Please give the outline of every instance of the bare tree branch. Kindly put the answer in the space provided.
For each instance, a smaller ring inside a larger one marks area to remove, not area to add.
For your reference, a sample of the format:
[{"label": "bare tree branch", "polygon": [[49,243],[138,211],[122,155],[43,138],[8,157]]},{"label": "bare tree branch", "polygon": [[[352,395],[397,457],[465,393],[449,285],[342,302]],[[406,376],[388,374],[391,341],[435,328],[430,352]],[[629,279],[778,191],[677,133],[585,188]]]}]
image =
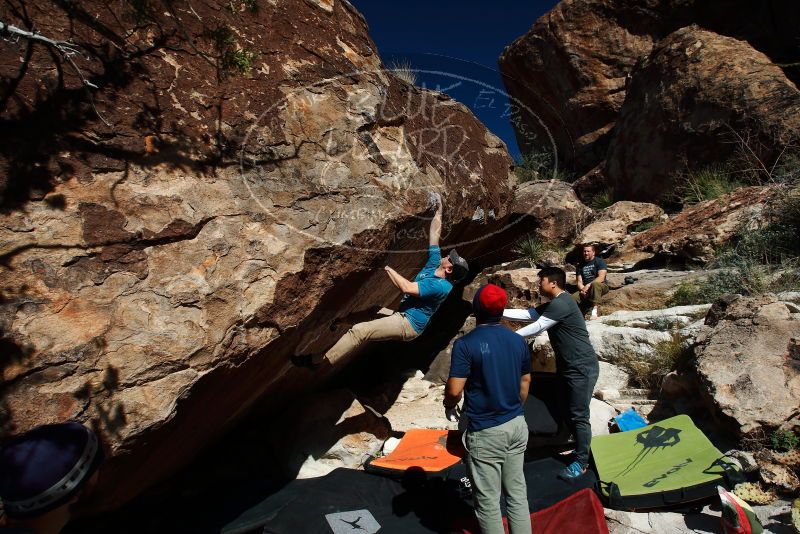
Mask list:
[{"label": "bare tree branch", "polygon": [[28,31],[0,21],[0,34],[7,33],[17,37],[26,39],[30,42],[41,43],[53,50],[57,51],[62,58],[70,64],[74,71],[81,81],[86,92],[91,106],[96,114],[106,126],[113,126],[102,115],[96,107],[89,88],[98,89],[98,86],[87,80],[72,58],[73,55],[80,53],[80,50],[76,44],[65,41],[54,40],[43,35],[37,32]]}]

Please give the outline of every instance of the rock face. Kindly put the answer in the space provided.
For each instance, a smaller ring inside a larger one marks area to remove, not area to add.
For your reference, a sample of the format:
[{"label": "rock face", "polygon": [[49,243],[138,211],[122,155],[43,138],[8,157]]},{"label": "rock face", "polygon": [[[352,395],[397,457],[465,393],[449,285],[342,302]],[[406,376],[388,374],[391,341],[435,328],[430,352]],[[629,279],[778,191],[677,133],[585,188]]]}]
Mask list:
[{"label": "rock face", "polygon": [[579,245],[586,243],[600,244],[603,248],[610,246],[616,246],[621,245],[630,232],[639,223],[656,221],[664,214],[663,210],[654,204],[625,201],[615,203],[603,211],[597,219],[583,229],[577,237],[574,244]]},{"label": "rock face", "polygon": [[[797,95],[790,99],[792,86],[800,82],[796,29],[800,24],[800,4],[776,0],[756,3],[743,0],[563,0],[537,21],[529,31],[506,48],[499,61],[505,84],[518,109],[512,118],[522,152],[541,151],[556,152],[561,161],[582,175],[604,163],[603,181],[607,179],[618,185],[617,199],[654,200],[669,187],[664,177],[683,161],[670,159],[676,155],[710,162],[731,147],[707,135],[721,127],[721,121],[749,124],[772,106],[773,117],[755,129],[759,134],[782,117],[789,122],[796,119]],[[721,54],[700,62],[697,53],[685,54],[696,41],[669,47],[688,34],[704,30],[705,51]],[[661,72],[642,75],[645,70],[654,68],[653,57],[667,51],[673,61]],[[703,73],[694,79],[666,83],[672,77],[681,77],[687,70]],[[683,110],[695,110],[690,114],[668,105],[670,97],[684,102]],[[659,147],[659,142],[667,136],[678,145]],[[744,68],[745,76],[731,76],[731,69]],[[622,109],[626,118],[625,127],[618,125]],[[634,194],[628,189],[634,180],[638,184]],[[704,142],[702,147],[690,143],[699,138]],[[662,95],[645,101],[645,95]],[[682,31],[693,24],[700,28]],[[689,135],[679,137],[683,127]],[[723,35],[743,41],[726,40]],[[654,85],[664,78],[664,86]],[[656,109],[665,109],[658,117]]]},{"label": "rock face", "polygon": [[740,228],[757,228],[765,218],[763,214],[765,206],[774,192],[771,187],[745,187],[716,199],[702,202],[687,208],[666,221],[628,239],[610,261],[628,261],[632,259],[640,260],[654,255],[669,256],[698,263],[706,263],[713,259],[716,249],[729,242]]},{"label": "rock face", "polygon": [[[151,9],[148,2],[125,4],[117,14],[98,1],[59,4],[26,2],[29,21],[5,20],[22,28],[32,25],[45,36],[85,44],[89,59],[75,55],[76,65],[99,89],[91,89],[95,112],[74,72],[64,66],[57,71],[45,47],[4,46],[0,52],[0,72],[10,79],[21,75],[2,121],[0,163],[4,210],[0,216],[0,327],[2,331],[2,420],[4,433],[21,432],[37,424],[73,418],[95,426],[112,448],[101,482],[98,507],[117,505],[182,465],[259,401],[274,407],[325,379],[290,366],[291,352],[324,350],[336,340],[330,322],[376,305],[391,306],[399,295],[380,268],[388,262],[408,276],[422,264],[427,244],[428,192],[441,192],[446,208],[445,243],[502,229],[512,198],[511,160],[500,142],[462,105],[441,94],[410,86],[383,70],[361,15],[345,0],[260,2],[256,11],[241,2],[216,2]],[[467,257],[483,248],[481,240],[458,249]],[[473,218],[477,210],[495,217]]]},{"label": "rock face", "polygon": [[551,133],[560,160],[583,171],[588,171],[603,159],[609,134],[625,97],[626,77],[640,57],[648,53],[653,45],[653,34],[659,23],[658,15],[649,6],[637,1],[595,0],[571,0],[560,2],[548,13],[538,20],[527,34],[514,41],[500,56],[499,63],[505,84],[518,109],[514,119],[518,142],[523,153],[535,150],[553,150],[548,141]]},{"label": "rock face", "polygon": [[770,295],[748,298],[736,296],[715,304],[698,339],[696,351],[698,373],[705,387],[708,398],[721,422],[738,434],[751,434],[761,429],[770,430],[785,424],[799,424],[797,410],[800,405],[800,375],[798,341],[800,322],[791,315],[786,305]]},{"label": "rock face", "polygon": [[515,193],[514,202],[511,208],[512,214],[526,215],[534,219],[536,225],[535,234],[546,243],[564,243],[574,237],[592,216],[592,211],[579,200],[572,187],[566,182],[554,180],[523,182]]},{"label": "rock face", "polygon": [[731,159],[740,147],[737,140],[747,138],[750,149],[760,151],[759,158],[770,163],[800,130],[800,92],[780,68],[746,42],[723,36],[692,26],[678,30],[660,42],[649,56],[634,70],[624,104],[620,111],[606,159],[606,176],[620,198],[639,200],[656,200],[666,198],[680,182],[679,172]]},{"label": "rock face", "polygon": [[[668,307],[668,302],[675,290],[681,283],[688,282],[707,276],[708,272],[698,271],[642,270],[625,273],[608,273],[609,285],[613,290],[603,298],[600,310],[604,316],[619,311],[657,310]],[[633,284],[624,284],[624,278],[629,276],[634,279]]]}]

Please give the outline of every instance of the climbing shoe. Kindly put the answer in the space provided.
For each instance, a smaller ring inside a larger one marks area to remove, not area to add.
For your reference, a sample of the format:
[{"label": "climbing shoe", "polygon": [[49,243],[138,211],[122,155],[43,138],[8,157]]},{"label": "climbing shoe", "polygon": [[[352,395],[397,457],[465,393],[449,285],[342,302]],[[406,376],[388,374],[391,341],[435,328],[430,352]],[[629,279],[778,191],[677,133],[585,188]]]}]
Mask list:
[{"label": "climbing shoe", "polygon": [[291,355],[291,362],[297,367],[305,368],[313,370],[317,369],[321,365],[313,362],[313,354],[302,354],[300,355]]},{"label": "climbing shoe", "polygon": [[558,479],[559,478],[567,481],[576,479],[586,473],[587,468],[577,461],[574,461],[563,469],[558,475]]}]

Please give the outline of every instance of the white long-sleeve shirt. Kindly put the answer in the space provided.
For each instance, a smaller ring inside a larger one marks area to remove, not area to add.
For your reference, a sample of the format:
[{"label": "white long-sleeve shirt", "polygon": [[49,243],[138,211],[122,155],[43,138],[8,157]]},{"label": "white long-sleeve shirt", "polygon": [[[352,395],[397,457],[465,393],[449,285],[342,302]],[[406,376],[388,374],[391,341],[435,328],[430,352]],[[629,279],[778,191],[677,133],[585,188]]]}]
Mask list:
[{"label": "white long-sleeve shirt", "polygon": [[503,318],[517,322],[533,322],[515,332],[524,337],[533,337],[557,324],[558,322],[547,317],[539,315],[533,307],[528,309],[506,309],[503,313]]}]

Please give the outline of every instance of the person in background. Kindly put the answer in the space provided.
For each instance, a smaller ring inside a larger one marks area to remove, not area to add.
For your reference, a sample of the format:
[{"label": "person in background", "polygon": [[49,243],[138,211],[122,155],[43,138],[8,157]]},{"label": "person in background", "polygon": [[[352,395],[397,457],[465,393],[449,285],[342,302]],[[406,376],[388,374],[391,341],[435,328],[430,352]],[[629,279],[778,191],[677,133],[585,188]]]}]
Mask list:
[{"label": "person in background", "polygon": [[590,402],[599,373],[599,361],[590,341],[584,317],[576,303],[565,291],[566,273],[560,268],[548,267],[539,271],[539,292],[550,301],[532,309],[506,309],[503,315],[508,320],[534,322],[514,332],[519,336],[532,337],[546,330],[556,358],[557,373],[567,388],[569,421],[576,443],[574,461],[559,474],[560,478],[567,480],[577,478],[585,473],[588,465],[591,439]]},{"label": "person in background", "polygon": [[607,294],[609,290],[606,279],[608,266],[605,261],[597,255],[595,245],[591,244],[583,244],[582,249],[583,261],[577,265],[576,276],[578,291],[571,295],[576,302],[584,315],[590,311],[590,321],[598,318],[598,306],[603,295]]},{"label": "person in background", "polygon": [[93,487],[105,456],[95,433],[78,422],[71,421],[63,423],[44,425],[32,429],[6,443],[0,450],[0,497],[6,517],[6,526],[0,526],[0,534],[58,534],[70,519],[72,505]]},{"label": "person in background", "polygon": [[508,522],[511,534],[527,534],[532,531],[523,466],[529,431],[523,413],[523,406],[527,397],[531,379],[531,364],[530,353],[525,340],[499,323],[508,299],[504,289],[490,284],[480,288],[473,299],[473,308],[477,321],[477,328],[455,341],[452,352],[451,367],[444,400],[445,413],[449,421],[457,420],[459,415],[457,406],[465,390],[465,413],[468,419],[465,441],[467,452],[467,463],[474,487],[475,511],[483,534],[500,534],[504,532],[500,506],[501,488],[506,497]]}]

